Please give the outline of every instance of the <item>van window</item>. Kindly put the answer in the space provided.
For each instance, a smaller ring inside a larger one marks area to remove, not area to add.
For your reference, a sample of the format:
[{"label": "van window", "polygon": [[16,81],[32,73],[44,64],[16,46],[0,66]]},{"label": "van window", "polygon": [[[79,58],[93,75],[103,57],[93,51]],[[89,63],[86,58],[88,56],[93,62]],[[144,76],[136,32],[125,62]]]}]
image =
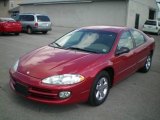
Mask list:
[{"label": "van window", "polygon": [[50,21],[50,20],[48,16],[37,16],[37,17],[38,22],[46,22]]},{"label": "van window", "polygon": [[148,20],[144,23],[147,25],[152,25],[156,26],[156,21],[148,21]]},{"label": "van window", "polygon": [[32,15],[20,15],[19,18],[20,21],[34,21],[34,16]]}]

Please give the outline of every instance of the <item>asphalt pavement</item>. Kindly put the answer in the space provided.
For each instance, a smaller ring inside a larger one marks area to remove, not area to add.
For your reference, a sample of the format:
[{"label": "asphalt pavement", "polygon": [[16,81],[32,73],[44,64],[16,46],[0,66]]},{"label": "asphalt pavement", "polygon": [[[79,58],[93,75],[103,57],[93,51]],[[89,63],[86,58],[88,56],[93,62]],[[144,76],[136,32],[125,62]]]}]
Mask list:
[{"label": "asphalt pavement", "polygon": [[160,51],[160,37],[155,35],[151,35],[155,38],[156,44],[156,49],[153,58],[151,70],[147,74],[137,72],[128,78],[122,81],[111,89],[110,93],[106,101],[100,106],[96,107],[92,107],[84,103],[77,104],[64,106],[50,105],[43,104],[31,101],[24,98],[15,94],[10,88],[8,82],[9,84],[9,76],[8,72],[10,67],[15,63],[18,58],[28,52],[40,47],[48,44],[52,42],[62,35],[72,30],[73,28],[54,27],[53,30],[46,35],[40,34],[39,33],[35,34],[29,35],[25,33],[21,33],[20,36],[8,35],[0,36],[0,120],[160,120]]}]

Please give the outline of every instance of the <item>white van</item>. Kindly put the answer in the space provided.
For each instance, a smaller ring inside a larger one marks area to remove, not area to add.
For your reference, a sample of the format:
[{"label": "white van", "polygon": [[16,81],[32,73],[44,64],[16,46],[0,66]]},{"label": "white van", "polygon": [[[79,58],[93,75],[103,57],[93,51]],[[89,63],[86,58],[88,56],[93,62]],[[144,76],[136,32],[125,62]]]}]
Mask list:
[{"label": "white van", "polygon": [[155,33],[158,35],[160,35],[160,21],[156,20],[146,20],[146,22],[144,23],[142,31],[144,32]]}]

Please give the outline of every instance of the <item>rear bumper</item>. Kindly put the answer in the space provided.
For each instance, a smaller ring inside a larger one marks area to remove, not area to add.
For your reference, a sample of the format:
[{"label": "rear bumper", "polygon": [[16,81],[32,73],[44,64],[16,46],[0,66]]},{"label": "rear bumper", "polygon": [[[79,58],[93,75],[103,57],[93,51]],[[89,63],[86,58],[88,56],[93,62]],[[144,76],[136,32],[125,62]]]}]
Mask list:
[{"label": "rear bumper", "polygon": [[35,32],[37,32],[50,31],[53,29],[49,27],[46,28],[44,27],[45,28],[41,27],[35,27],[31,29]]},{"label": "rear bumper", "polygon": [[[19,94],[20,94],[28,99],[39,102],[49,104],[71,104],[75,103],[84,102],[88,100],[89,94],[89,88],[85,87],[86,82],[83,82],[75,85],[65,86],[55,86],[42,84],[40,79],[38,79],[22,74],[18,72],[14,73],[11,70],[10,72],[10,85],[13,91],[14,91]],[[27,87],[27,94],[22,93],[24,92],[19,92],[15,90],[15,86],[17,83]],[[71,96],[70,97],[65,99],[61,99],[59,96],[59,93],[63,91],[69,91],[71,92]]]},{"label": "rear bumper", "polygon": [[144,32],[157,33],[158,33],[159,30],[157,29],[153,29],[143,28],[142,31]]}]

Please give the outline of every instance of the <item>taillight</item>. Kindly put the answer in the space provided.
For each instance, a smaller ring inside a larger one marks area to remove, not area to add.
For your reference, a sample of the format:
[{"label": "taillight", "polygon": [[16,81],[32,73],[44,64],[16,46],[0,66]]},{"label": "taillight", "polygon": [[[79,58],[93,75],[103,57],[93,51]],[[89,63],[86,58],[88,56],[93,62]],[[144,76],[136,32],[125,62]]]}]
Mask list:
[{"label": "taillight", "polygon": [[38,23],[35,23],[35,27],[38,27]]}]

